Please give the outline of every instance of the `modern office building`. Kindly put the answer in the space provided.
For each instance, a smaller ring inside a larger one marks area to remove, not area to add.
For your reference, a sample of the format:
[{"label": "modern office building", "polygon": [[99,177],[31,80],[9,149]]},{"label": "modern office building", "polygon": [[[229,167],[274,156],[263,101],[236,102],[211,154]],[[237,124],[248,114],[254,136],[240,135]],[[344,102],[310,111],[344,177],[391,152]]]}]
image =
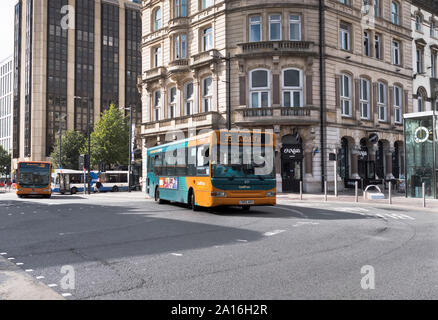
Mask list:
[{"label": "modern office building", "polygon": [[[403,159],[403,113],[412,111],[412,66],[411,1],[376,0],[372,1],[346,0],[273,0],[269,1],[177,0],[164,1],[144,0],[143,5],[143,90],[143,120],[142,133],[145,148],[164,143],[166,134],[176,129],[187,131],[195,125],[197,130],[208,128],[225,128],[227,122],[226,103],[230,94],[233,128],[249,128],[270,129],[277,133],[276,165],[278,191],[297,191],[301,180],[306,192],[321,191],[325,179],[333,189],[335,163],[329,160],[331,152],[337,154],[338,188],[354,186],[354,182],[379,183],[396,178],[401,174]],[[227,64],[224,58],[231,56],[231,93],[227,92]],[[299,151],[293,156],[286,153],[291,147]]]},{"label": "modern office building", "polygon": [[0,146],[9,153],[12,152],[12,116],[13,94],[13,57],[11,56],[0,62]]},{"label": "modern office building", "polygon": [[137,85],[138,77],[141,73],[141,18],[139,1],[116,0],[19,0],[15,7],[15,49],[13,125],[13,167],[20,160],[46,160],[50,154],[59,131],[72,129],[86,133],[88,104],[90,108],[90,124],[92,125],[112,103],[121,108],[134,106],[135,122],[139,123],[141,116],[141,100]]}]

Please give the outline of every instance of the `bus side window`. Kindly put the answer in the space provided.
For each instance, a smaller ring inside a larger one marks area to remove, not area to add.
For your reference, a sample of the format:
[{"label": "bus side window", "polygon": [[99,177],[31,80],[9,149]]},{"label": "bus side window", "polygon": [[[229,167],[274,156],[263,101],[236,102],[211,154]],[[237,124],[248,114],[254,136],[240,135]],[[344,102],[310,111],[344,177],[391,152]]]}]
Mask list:
[{"label": "bus side window", "polygon": [[196,147],[192,147],[188,149],[188,153],[187,170],[187,176],[196,176]]},{"label": "bus side window", "polygon": [[198,146],[197,151],[197,175],[200,176],[208,176],[209,174],[209,164],[210,160],[209,149],[209,145],[201,145],[203,146]]}]

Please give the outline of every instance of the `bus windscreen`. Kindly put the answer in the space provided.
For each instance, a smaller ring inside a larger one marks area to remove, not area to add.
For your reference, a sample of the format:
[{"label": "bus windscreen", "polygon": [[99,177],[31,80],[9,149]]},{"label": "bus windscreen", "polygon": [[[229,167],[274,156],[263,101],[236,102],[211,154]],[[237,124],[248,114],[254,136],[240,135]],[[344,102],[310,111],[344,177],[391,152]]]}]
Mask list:
[{"label": "bus windscreen", "polygon": [[37,164],[29,163],[22,163],[19,167],[19,172],[18,181],[20,186],[26,188],[43,188],[49,186],[51,175],[50,169],[50,165],[42,163]]}]

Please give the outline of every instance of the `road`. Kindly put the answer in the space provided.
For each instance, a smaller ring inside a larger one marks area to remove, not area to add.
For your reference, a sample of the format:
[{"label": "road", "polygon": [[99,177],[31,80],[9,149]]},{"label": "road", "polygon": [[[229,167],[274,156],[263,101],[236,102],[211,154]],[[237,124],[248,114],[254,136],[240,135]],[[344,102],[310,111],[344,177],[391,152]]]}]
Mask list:
[{"label": "road", "polygon": [[[33,277],[37,282],[45,284],[68,299],[434,299],[438,298],[438,213],[379,205],[306,202],[280,200],[278,207],[259,207],[245,213],[239,209],[219,209],[212,211],[193,212],[180,205],[157,204],[138,193],[108,193],[89,196],[55,196],[50,199],[19,199],[13,194],[0,194],[0,253],[2,259],[8,259]],[[364,266],[372,266],[375,276],[375,288],[366,290],[361,286]],[[74,289],[62,287],[62,266],[72,266],[74,271]]]}]

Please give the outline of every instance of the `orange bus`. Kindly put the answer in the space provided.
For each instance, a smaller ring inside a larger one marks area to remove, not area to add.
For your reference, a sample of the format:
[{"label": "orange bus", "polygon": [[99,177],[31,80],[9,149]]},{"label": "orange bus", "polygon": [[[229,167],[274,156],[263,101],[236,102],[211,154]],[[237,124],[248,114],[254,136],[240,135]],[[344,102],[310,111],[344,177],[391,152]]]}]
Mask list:
[{"label": "orange bus", "polygon": [[36,162],[30,161],[28,162],[19,162],[16,175],[17,178],[16,191],[17,196],[21,198],[32,195],[41,196],[47,198],[51,198],[51,178],[52,164],[49,162]]},{"label": "orange bus", "polygon": [[275,133],[248,131],[224,131],[216,130],[205,134],[148,149],[146,192],[158,202],[176,202],[188,204],[194,211],[201,207],[232,206],[238,206],[245,210],[249,210],[251,206],[271,206],[276,205],[276,180],[274,163]]}]

